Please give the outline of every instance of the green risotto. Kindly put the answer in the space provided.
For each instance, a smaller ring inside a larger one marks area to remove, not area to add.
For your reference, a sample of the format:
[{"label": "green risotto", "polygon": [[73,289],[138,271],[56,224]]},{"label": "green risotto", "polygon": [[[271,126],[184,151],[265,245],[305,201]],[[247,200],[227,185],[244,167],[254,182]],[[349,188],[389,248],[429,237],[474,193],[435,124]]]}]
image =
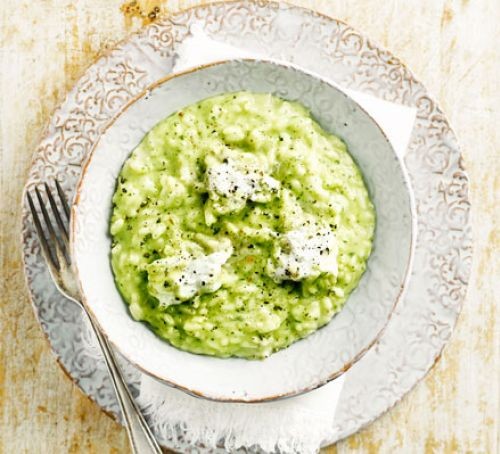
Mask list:
[{"label": "green risotto", "polygon": [[111,257],[116,283],[134,319],[146,322],[156,334],[178,348],[196,353],[225,357],[263,358],[310,334],[327,323],[342,307],[364,272],[371,251],[375,220],[375,212],[359,170],[341,140],[323,130],[303,106],[266,94],[239,92],[213,97],[179,111],[157,124],[131,154],[121,170],[114,196],[110,231],[113,239]]}]

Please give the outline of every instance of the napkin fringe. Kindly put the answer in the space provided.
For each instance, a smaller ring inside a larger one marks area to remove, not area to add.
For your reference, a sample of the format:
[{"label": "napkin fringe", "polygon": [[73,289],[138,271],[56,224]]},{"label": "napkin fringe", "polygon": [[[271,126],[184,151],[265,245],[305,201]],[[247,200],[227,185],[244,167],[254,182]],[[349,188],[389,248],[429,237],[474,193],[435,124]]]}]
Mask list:
[{"label": "napkin fringe", "polygon": [[[277,404],[246,404],[213,402],[190,396],[181,391],[170,389],[150,377],[142,376],[139,396],[137,400],[155,433],[163,437],[159,442],[176,441],[180,434],[184,442],[193,445],[203,445],[211,449],[220,448],[233,452],[241,448],[253,447],[252,452],[263,451],[271,453],[296,453],[305,454],[317,452],[330,427],[325,426],[324,414],[303,407],[298,411],[289,411],[283,412],[281,421],[276,421],[276,413],[265,406]],[[307,427],[308,438],[297,437],[295,433]],[[259,447],[255,445],[255,440],[259,440]],[[185,421],[189,421],[189,427],[186,426]]]}]

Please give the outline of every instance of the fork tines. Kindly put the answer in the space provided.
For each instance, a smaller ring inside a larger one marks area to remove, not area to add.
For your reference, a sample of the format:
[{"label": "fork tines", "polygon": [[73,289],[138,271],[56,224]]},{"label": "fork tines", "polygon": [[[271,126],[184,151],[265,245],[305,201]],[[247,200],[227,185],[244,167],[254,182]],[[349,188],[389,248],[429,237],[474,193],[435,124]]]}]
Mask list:
[{"label": "fork tines", "polygon": [[[64,261],[66,265],[70,264],[69,245],[69,232],[68,225],[70,217],[70,211],[68,203],[63,191],[57,179],[54,179],[55,185],[60,208],[49,186],[46,182],[43,184],[50,211],[47,206],[38,187],[35,187],[35,192],[40,211],[42,215],[40,219],[38,211],[35,207],[34,199],[28,190],[27,197],[30,209],[45,259],[49,265],[57,270],[61,269],[62,262]],[[51,220],[55,218],[55,223]],[[53,217],[49,214],[49,210]]]}]

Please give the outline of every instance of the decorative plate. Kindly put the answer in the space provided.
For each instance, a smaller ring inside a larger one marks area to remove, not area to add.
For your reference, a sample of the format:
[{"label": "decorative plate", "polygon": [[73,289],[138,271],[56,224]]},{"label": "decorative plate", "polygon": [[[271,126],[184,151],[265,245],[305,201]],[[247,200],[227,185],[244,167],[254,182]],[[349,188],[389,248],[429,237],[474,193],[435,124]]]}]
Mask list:
[{"label": "decorative plate", "polygon": [[[271,60],[288,61],[348,88],[359,90],[387,100],[417,108],[417,118],[405,159],[414,192],[418,221],[413,270],[405,297],[399,304],[378,344],[348,371],[330,435],[323,445],[328,445],[355,432],[381,415],[402,398],[433,366],[451,335],[466,292],[472,256],[467,176],[463,168],[456,139],[445,117],[427,91],[400,61],[342,22],[290,5],[257,1],[238,1],[229,3],[215,3],[190,9],[164,19],[131,36],[89,68],[54,114],[43,139],[36,151],[26,187],[30,189],[48,178],[57,177],[67,192],[72,194],[87,155],[113,116],[128,102],[152,83],[171,72],[181,43],[195,24],[213,39],[265,56]],[[37,240],[28,215],[28,207],[24,206],[22,236],[26,277],[35,312],[61,366],[82,390],[105,410],[119,418],[119,412],[104,364],[89,346],[88,332],[80,309],[59,295],[52,283],[40,254]],[[168,448],[183,451],[188,449],[183,428],[178,427],[175,436],[161,442]],[[123,361],[128,381],[133,390],[137,390],[138,372]]]}]

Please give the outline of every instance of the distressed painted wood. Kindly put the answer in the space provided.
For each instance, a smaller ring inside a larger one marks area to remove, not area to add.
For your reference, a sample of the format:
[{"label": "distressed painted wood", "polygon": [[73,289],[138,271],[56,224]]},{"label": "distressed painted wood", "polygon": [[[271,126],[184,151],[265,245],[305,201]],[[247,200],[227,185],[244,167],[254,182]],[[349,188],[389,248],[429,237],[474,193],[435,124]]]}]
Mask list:
[{"label": "distressed painted wood", "polygon": [[[438,99],[457,132],[471,180],[474,219],[475,257],[472,280],[462,315],[452,339],[436,367],[400,404],[365,430],[325,451],[329,453],[426,452],[432,453],[457,452],[498,453],[500,364],[499,312],[495,299],[500,290],[500,212],[499,205],[500,183],[500,92],[498,84],[500,2],[494,0],[295,0],[293,2],[345,20],[402,58]],[[57,365],[32,312],[25,288],[19,249],[20,199],[32,152],[51,113],[71,86],[98,55],[144,23],[154,20],[156,15],[200,3],[186,0],[124,2],[120,0],[48,0],[11,2],[0,0],[0,154],[1,158],[0,217],[1,298],[0,311],[0,453],[129,453],[125,432],[78,391]]]}]

